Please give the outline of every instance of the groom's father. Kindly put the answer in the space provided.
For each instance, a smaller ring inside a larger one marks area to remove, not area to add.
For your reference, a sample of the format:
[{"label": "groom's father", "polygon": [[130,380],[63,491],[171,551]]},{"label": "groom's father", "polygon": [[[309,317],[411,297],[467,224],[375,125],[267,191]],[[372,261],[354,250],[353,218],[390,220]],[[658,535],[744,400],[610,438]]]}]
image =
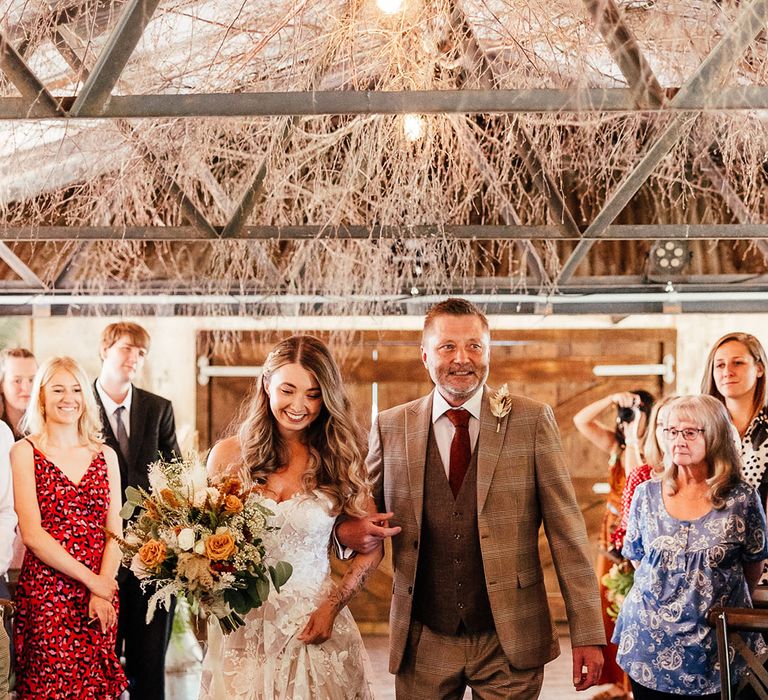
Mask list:
[{"label": "groom's father", "polygon": [[393,539],[394,582],[390,621],[390,671],[395,673],[398,700],[461,699],[468,684],[481,698],[524,699],[539,697],[544,664],[559,655],[559,645],[550,615],[538,548],[539,525],[544,525],[566,607],[573,648],[573,681],[579,691],[594,685],[600,676],[604,635],[595,575],[587,553],[587,534],[567,470],[555,419],[550,407],[519,396],[511,396],[501,418],[491,411],[494,391],[485,386],[490,354],[489,322],[478,308],[462,299],[448,299],[434,306],[425,318],[422,342],[422,358],[436,389],[421,399],[381,412],[371,432],[368,462],[380,515],[341,523],[336,533],[341,544],[365,552],[394,530],[378,524],[390,513],[392,528],[403,528]]}]

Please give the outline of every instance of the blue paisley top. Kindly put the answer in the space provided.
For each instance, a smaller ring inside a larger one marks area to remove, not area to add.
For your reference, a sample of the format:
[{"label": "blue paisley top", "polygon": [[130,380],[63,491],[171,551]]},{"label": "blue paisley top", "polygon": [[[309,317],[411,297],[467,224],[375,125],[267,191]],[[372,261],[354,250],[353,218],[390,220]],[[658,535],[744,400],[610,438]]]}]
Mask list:
[{"label": "blue paisley top", "polygon": [[[653,480],[639,485],[632,502],[622,555],[640,563],[635,573],[634,585],[623,603],[612,640],[619,645],[617,661],[632,679],[647,687],[667,693],[701,695],[720,692],[720,679],[715,631],[706,620],[707,612],[714,606],[752,607],[742,564],[767,558],[765,513],[755,490],[742,482],[731,490],[722,509],[714,510],[695,520],[679,520],[669,515],[663,503],[661,482]],[[744,634],[745,641],[756,652],[766,647],[760,634]],[[738,654],[732,668],[736,679],[744,673],[745,665]]]}]

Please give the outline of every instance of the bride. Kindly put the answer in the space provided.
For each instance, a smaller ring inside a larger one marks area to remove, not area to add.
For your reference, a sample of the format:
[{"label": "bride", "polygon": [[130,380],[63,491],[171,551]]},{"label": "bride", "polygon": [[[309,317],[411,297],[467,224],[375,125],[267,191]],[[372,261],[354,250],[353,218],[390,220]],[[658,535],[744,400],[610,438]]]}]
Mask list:
[{"label": "bride", "polygon": [[346,604],[363,586],[382,558],[382,550],[356,557],[337,587],[330,579],[329,545],[336,516],[342,514],[359,516],[374,510],[365,465],[365,445],[352,413],[340,372],[326,345],[310,335],[295,335],[277,344],[265,361],[262,377],[238,434],[216,444],[209,455],[208,468],[215,476],[240,470],[261,491],[274,515],[272,524],[279,527],[265,543],[271,558],[288,561],[294,568],[291,577],[278,594],[272,589],[266,603],[247,614],[245,626],[224,637],[216,623],[208,625],[209,645],[203,667],[200,699],[279,700],[367,700],[373,697],[365,670],[369,663],[358,629]]}]

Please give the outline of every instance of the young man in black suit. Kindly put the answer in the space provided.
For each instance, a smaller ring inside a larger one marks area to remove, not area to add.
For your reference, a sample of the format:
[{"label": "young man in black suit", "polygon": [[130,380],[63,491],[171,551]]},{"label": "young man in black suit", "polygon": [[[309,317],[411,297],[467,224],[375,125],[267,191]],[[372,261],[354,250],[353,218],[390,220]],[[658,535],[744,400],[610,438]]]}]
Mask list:
[{"label": "young man in black suit", "polygon": [[[132,381],[143,365],[150,343],[148,332],[136,323],[122,322],[108,325],[101,334],[100,355],[103,366],[94,386],[101,413],[105,442],[117,452],[120,468],[123,494],[128,486],[149,488],[148,465],[159,458],[168,459],[180,454],[175,432],[174,412],[169,400],[133,386]],[[138,580],[127,568],[122,566],[118,575],[120,607],[118,621],[117,654],[125,657],[125,670],[130,682],[130,697],[139,700],[163,700],[165,655],[170,636],[173,613],[158,607],[151,623],[145,624],[148,600],[151,594],[142,592]]]}]

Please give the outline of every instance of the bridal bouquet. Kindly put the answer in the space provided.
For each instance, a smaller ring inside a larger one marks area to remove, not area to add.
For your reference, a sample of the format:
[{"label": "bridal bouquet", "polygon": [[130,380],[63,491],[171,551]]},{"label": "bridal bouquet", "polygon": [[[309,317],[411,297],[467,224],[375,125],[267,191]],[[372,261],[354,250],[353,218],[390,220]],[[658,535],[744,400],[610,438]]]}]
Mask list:
[{"label": "bridal bouquet", "polygon": [[151,620],[158,604],[168,609],[173,596],[184,596],[193,607],[216,617],[224,633],[229,633],[244,624],[243,616],[266,601],[271,585],[278,591],[291,575],[292,567],[286,562],[267,563],[268,552],[262,537],[273,529],[266,519],[273,514],[263,503],[261,496],[245,487],[239,478],[230,476],[215,482],[209,480],[203,463],[195,458],[154,462],[149,469],[150,491],[128,486],[121,516],[128,522],[123,539],[117,538],[123,557],[123,564],[131,569],[145,588],[152,586],[155,590],[148,603],[147,622]]}]

